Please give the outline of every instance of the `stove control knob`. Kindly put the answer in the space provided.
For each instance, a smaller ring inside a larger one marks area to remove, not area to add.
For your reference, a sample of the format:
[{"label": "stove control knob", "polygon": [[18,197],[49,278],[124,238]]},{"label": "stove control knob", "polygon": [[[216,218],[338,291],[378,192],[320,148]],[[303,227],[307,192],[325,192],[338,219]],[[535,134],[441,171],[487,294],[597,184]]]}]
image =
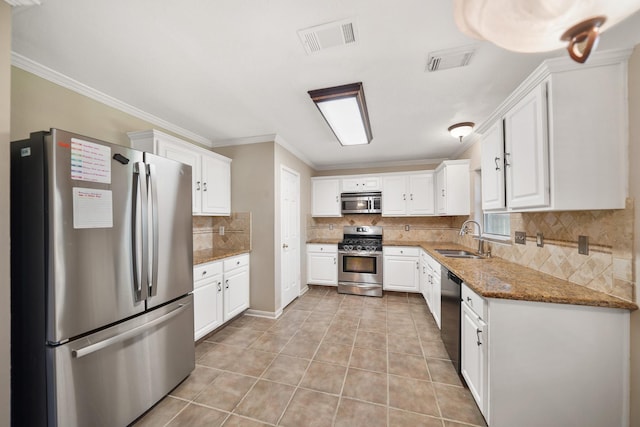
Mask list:
[{"label": "stove control knob", "polygon": [[362,250],[362,246],[361,245],[357,245],[356,248],[356,250],[360,251]]}]

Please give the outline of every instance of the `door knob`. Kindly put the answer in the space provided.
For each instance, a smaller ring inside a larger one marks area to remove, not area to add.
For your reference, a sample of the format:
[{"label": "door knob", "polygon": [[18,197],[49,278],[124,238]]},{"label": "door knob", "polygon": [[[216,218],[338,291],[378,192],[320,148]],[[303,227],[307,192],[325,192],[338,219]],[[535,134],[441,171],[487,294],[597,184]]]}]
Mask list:
[{"label": "door knob", "polygon": [[282,246],[284,250],[285,249],[289,247],[288,246],[285,242]]}]

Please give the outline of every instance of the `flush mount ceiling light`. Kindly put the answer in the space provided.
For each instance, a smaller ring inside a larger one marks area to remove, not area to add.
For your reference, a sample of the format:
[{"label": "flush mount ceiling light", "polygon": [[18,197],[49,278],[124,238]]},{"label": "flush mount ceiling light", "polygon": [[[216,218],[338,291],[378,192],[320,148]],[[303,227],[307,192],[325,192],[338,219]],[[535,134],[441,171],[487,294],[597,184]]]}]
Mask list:
[{"label": "flush mount ceiling light", "polygon": [[452,125],[447,129],[454,138],[459,138],[460,142],[462,142],[462,139],[467,136],[471,133],[475,124],[472,122],[463,122]]},{"label": "flush mount ceiling light", "polygon": [[530,0],[478,0],[472,1],[454,0],[454,18],[459,29],[468,36],[483,40],[487,40],[505,49],[520,52],[545,52],[564,47],[569,41],[568,49],[570,56],[578,62],[584,62],[597,44],[599,33],[613,26],[640,9],[640,0],[593,0],[589,1],[577,0],[540,0],[534,2]]},{"label": "flush mount ceiling light", "polygon": [[364,145],[370,143],[372,139],[372,134],[362,84],[362,82],[328,88],[309,91],[309,95],[321,113],[341,145]]}]

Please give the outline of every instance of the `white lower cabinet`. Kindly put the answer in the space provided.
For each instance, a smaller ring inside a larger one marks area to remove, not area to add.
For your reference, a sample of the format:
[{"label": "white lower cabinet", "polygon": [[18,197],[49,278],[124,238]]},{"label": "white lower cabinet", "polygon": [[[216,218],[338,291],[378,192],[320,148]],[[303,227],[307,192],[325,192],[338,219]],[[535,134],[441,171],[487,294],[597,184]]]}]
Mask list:
[{"label": "white lower cabinet", "polygon": [[462,373],[489,426],[494,427],[509,427],[570,426],[593,427],[610,426],[623,427],[629,425],[628,413],[629,403],[628,385],[629,377],[629,311],[621,309],[488,298],[482,298],[463,284],[462,290],[461,361]]},{"label": "white lower cabinet", "polygon": [[201,338],[218,327],[223,324],[223,296],[222,292],[223,272],[223,265],[222,261],[216,261],[205,264],[202,264],[194,267],[194,339],[197,340]]},{"label": "white lower cabinet", "polygon": [[440,264],[431,257],[431,256],[421,249],[420,252],[420,289],[439,329],[441,326],[440,318],[441,314],[441,279],[440,281],[441,268]]},{"label": "white lower cabinet", "polygon": [[225,322],[236,316],[249,307],[249,302],[250,296],[249,292],[250,286],[249,259],[249,255],[246,254],[230,258],[224,260],[224,320]]},{"label": "white lower cabinet", "polygon": [[307,284],[337,286],[338,268],[337,262],[338,258],[338,250],[336,244],[307,244]]},{"label": "white lower cabinet", "polygon": [[203,337],[249,307],[249,288],[250,284],[249,265],[249,254],[242,255],[198,265],[194,267],[194,337],[196,341]]},{"label": "white lower cabinet", "polygon": [[383,247],[383,289],[389,291],[411,292],[416,293],[420,293],[420,249],[417,247]]},{"label": "white lower cabinet", "polygon": [[487,342],[488,328],[483,318],[486,317],[484,313],[484,304],[478,302],[484,300],[472,291],[463,283],[462,288],[461,333],[461,373],[468,385],[469,389],[482,413],[486,416],[487,356]]}]

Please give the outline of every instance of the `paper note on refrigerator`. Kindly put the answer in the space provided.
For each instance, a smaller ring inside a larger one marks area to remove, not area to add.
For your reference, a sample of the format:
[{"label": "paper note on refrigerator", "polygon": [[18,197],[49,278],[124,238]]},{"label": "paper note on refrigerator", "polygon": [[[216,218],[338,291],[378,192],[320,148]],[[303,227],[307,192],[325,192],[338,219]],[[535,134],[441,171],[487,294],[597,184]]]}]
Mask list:
[{"label": "paper note on refrigerator", "polygon": [[99,228],[113,228],[113,215],[112,190],[104,190],[98,189],[73,187],[73,223],[74,229]]},{"label": "paper note on refrigerator", "polygon": [[96,182],[111,184],[111,151],[110,147],[100,144],[94,143],[76,138],[71,138],[71,179],[76,180]]}]

